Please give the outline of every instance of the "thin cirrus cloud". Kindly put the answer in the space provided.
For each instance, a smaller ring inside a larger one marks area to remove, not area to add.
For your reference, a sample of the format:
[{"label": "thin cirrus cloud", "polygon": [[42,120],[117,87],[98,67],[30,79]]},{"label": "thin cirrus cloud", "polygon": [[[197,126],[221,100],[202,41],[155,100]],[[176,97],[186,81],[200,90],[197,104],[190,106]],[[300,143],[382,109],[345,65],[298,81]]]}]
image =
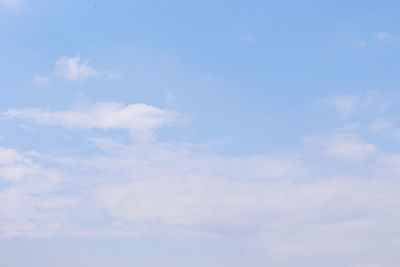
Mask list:
[{"label": "thin cirrus cloud", "polygon": [[[376,34],[372,37],[379,42],[383,42],[381,43],[387,42],[393,39],[393,35],[391,32],[385,31],[381,31],[376,33],[374,33]],[[371,41],[372,40],[361,39],[356,42],[355,46],[359,48],[366,48],[370,45]]]},{"label": "thin cirrus cloud", "polygon": [[320,101],[321,105],[325,107],[331,108],[339,112],[344,115],[349,116],[353,114],[356,110],[358,106],[359,99],[357,97],[350,95],[337,95],[339,96],[328,97],[321,100]]},{"label": "thin cirrus cloud", "polygon": [[76,57],[62,57],[56,61],[56,72],[64,78],[69,81],[80,81],[100,76],[103,74],[99,71],[90,66],[88,62],[82,62],[79,56]]},{"label": "thin cirrus cloud", "polygon": [[41,164],[37,161],[38,157],[38,153],[32,152],[22,152],[8,148],[0,147],[0,190],[0,211],[1,215],[0,232],[0,236],[49,236],[54,235],[55,231],[59,230],[61,225],[65,228],[72,227],[64,225],[65,218],[71,217],[68,214],[76,202],[77,197],[70,195],[63,194],[62,192],[68,184],[63,172]]},{"label": "thin cirrus cloud", "polygon": [[[82,155],[45,154],[38,152],[24,152],[4,147],[0,149],[0,223],[0,236],[77,236],[84,235],[128,237],[173,231],[177,235],[193,234],[206,237],[213,237],[251,241],[266,247],[268,251],[283,257],[291,257],[317,251],[330,255],[367,252],[366,261],[370,260],[369,255],[376,255],[376,232],[383,228],[388,238],[380,239],[379,247],[391,251],[400,238],[397,228],[400,221],[400,214],[396,212],[400,198],[399,166],[400,155],[391,151],[386,151],[350,129],[350,131],[311,136],[298,148],[255,155],[237,156],[222,155],[210,150],[203,150],[201,144],[193,144],[155,141],[151,143],[139,144],[134,140],[127,144],[121,144],[112,138],[89,138],[93,143],[108,150],[98,154]],[[105,129],[123,129],[130,132],[139,129],[153,129],[171,124],[180,118],[169,111],[143,104],[96,103],[85,107],[58,112],[52,112],[41,109],[8,110],[1,115],[10,120],[21,120],[32,123],[84,129],[96,128]]]},{"label": "thin cirrus cloud", "polygon": [[20,120],[28,123],[48,125],[61,126],[69,128],[91,129],[95,128],[100,129],[125,129],[130,131],[143,130],[152,130],[178,121],[180,117],[178,113],[166,110],[145,104],[133,104],[127,105],[115,102],[106,102],[84,105],[73,110],[61,111],[48,111],[40,108],[26,109],[12,109],[2,113],[1,116],[7,119]]},{"label": "thin cirrus cloud", "polygon": [[333,110],[347,117],[353,117],[357,115],[369,115],[375,117],[379,115],[379,114],[383,115],[391,112],[400,100],[400,95],[391,93],[385,93],[378,91],[365,91],[361,94],[342,94],[333,96],[325,97],[319,100],[320,107],[321,107]]},{"label": "thin cirrus cloud", "polygon": [[361,161],[365,160],[374,156],[379,152],[376,146],[363,140],[355,134],[349,133],[339,133],[331,136],[314,136],[306,138],[306,143],[314,146],[319,147],[323,154],[334,157],[344,160],[357,161]]}]

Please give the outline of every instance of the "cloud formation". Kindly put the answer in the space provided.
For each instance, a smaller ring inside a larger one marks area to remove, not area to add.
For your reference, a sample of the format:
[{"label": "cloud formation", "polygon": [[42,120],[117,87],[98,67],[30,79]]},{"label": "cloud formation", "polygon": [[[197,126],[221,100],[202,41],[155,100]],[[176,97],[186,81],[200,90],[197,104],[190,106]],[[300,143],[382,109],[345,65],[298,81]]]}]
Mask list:
[{"label": "cloud formation", "polygon": [[82,62],[79,56],[75,57],[62,57],[56,61],[56,71],[63,77],[69,81],[80,81],[91,78],[97,77],[102,75],[102,73],[90,66],[88,62]]},{"label": "cloud formation", "polygon": [[72,110],[64,111],[48,111],[40,108],[26,109],[12,109],[2,113],[3,118],[15,120],[20,120],[28,123],[55,126],[60,126],[69,128],[90,129],[94,128],[107,130],[108,129],[125,129],[133,132],[143,130],[153,130],[157,128],[171,124],[179,120],[180,116],[178,113],[162,109],[145,104],[135,104],[127,105],[115,102],[100,103],[84,105]]},{"label": "cloud formation", "polygon": [[66,224],[71,215],[68,215],[70,208],[75,207],[74,205],[76,196],[68,196],[63,192],[66,186],[64,174],[60,171],[48,166],[44,166],[37,161],[39,155],[34,152],[21,152],[8,148],[0,147],[0,236],[44,236],[53,235],[59,231],[64,230],[71,226]]},{"label": "cloud formation", "polygon": [[326,155],[346,160],[357,161],[362,161],[369,158],[379,152],[375,145],[364,141],[358,136],[354,134],[350,133],[341,133],[330,136],[315,136],[307,138],[306,143],[312,145],[316,146],[321,148],[321,152]]},{"label": "cloud formation", "polygon": [[52,79],[56,78],[60,78],[65,80],[69,82],[80,82],[91,79],[100,77],[111,78],[116,77],[117,73],[107,70],[99,70],[91,66],[88,61],[82,61],[79,56],[71,57],[64,56],[56,60],[54,70],[46,75],[41,75],[37,74],[33,76],[33,82],[38,85],[44,86],[49,84]]},{"label": "cloud formation", "polygon": [[[0,162],[2,182],[0,211],[0,234],[19,236],[67,235],[115,235],[119,236],[146,235],[154,232],[173,231],[178,235],[188,233],[204,236],[244,240],[258,243],[278,255],[293,256],[312,252],[333,254],[344,252],[359,253],[373,250],[376,238],[375,233],[383,229],[393,237],[381,241],[380,246],[390,249],[400,233],[396,232],[396,226],[400,221],[400,214],[394,211],[398,210],[400,184],[398,180],[400,155],[382,151],[374,145],[363,140],[358,136],[321,137],[315,144],[290,151],[253,156],[233,157],[201,152],[194,146],[170,143],[154,143],[144,147],[134,143],[127,145],[113,145],[106,154],[89,156],[46,155],[23,153],[3,147]],[[344,138],[346,143],[341,147],[332,149],[333,144],[341,143]],[[338,163],[332,157],[344,160]],[[345,165],[350,158],[351,166]]]},{"label": "cloud formation", "polygon": [[[201,148],[201,144],[166,142],[140,143],[133,141],[125,145],[111,138],[88,138],[102,151],[91,155],[41,154],[37,152],[23,152],[4,147],[0,149],[0,235],[17,236],[69,235],[123,236],[128,237],[173,231],[177,235],[191,234],[196,236],[241,240],[261,245],[269,252],[282,258],[309,255],[339,255],[346,253],[365,255],[361,262],[368,262],[374,255],[379,256],[375,245],[378,239],[380,248],[391,251],[399,245],[400,201],[400,154],[385,150],[349,129],[328,134],[315,134],[305,138],[306,142],[296,148],[256,155],[238,156],[223,155]],[[128,131],[139,129],[152,129],[169,124],[177,119],[174,113],[143,104],[98,103],[89,106],[61,112],[51,112],[40,109],[12,110],[2,113],[9,119],[22,120],[36,123],[74,128],[124,129]]]}]

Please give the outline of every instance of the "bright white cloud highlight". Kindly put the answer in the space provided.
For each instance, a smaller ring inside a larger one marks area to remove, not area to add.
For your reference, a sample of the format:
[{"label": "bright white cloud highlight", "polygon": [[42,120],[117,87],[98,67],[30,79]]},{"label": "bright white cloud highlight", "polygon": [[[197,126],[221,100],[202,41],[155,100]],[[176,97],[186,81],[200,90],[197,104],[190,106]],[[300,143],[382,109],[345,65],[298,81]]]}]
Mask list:
[{"label": "bright white cloud highlight", "polygon": [[102,72],[97,70],[90,66],[88,62],[82,62],[79,56],[75,57],[62,57],[56,61],[56,72],[69,81],[80,81],[91,78],[97,77],[102,75]]},{"label": "bright white cloud highlight", "polygon": [[126,105],[121,103],[111,102],[100,103],[85,105],[73,110],[63,111],[49,111],[37,108],[31,109],[13,109],[2,113],[3,118],[21,120],[29,123],[49,125],[60,126],[70,128],[93,129],[91,128],[106,129],[125,129],[133,132],[141,130],[152,130],[176,122],[181,117],[177,113],[144,104],[136,104]]}]

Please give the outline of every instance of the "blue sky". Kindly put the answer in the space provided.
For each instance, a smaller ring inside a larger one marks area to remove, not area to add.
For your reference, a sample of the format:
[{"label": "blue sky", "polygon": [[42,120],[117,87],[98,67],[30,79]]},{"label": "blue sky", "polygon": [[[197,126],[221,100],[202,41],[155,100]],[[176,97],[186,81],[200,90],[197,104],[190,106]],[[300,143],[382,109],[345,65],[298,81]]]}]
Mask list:
[{"label": "blue sky", "polygon": [[177,1],[98,1],[0,0],[0,243],[0,264],[6,266],[125,266],[278,266],[397,266],[400,231],[400,180],[400,131],[398,115],[400,77],[398,73],[400,24],[398,19],[400,1]]}]

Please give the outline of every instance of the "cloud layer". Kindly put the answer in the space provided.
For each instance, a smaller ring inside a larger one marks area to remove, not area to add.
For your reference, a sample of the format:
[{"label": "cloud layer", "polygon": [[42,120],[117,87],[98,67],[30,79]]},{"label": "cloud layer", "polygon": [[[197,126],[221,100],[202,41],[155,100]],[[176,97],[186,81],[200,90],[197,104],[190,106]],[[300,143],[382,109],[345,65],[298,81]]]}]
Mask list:
[{"label": "cloud layer", "polygon": [[135,104],[127,105],[115,102],[104,102],[93,104],[83,105],[73,110],[63,111],[57,111],[53,112],[37,108],[29,109],[12,109],[2,113],[3,118],[11,120],[18,120],[33,124],[40,124],[54,126],[60,126],[68,128],[91,129],[95,128],[100,129],[124,129],[132,132],[145,131],[151,131],[157,128],[171,124],[178,121],[181,116],[178,113],[162,109],[145,104]]},{"label": "cloud layer", "polygon": [[101,75],[101,73],[90,66],[88,62],[81,62],[80,57],[63,57],[58,59],[56,63],[56,70],[61,76],[70,81],[78,81],[96,77]]},{"label": "cloud layer", "polygon": [[[18,151],[4,147],[0,149],[0,236],[82,235],[132,236],[173,231],[177,235],[190,235],[238,240],[259,244],[271,253],[280,257],[290,257],[318,255],[367,254],[365,262],[377,255],[377,246],[391,252],[399,245],[400,201],[400,154],[385,150],[351,130],[340,130],[331,134],[307,136],[302,145],[291,150],[247,156],[226,156],[202,149],[201,145],[154,141],[149,143],[134,142],[122,144],[115,140],[104,138],[89,138],[104,151],[90,156],[68,155]],[[73,128],[124,129],[131,132],[140,129],[154,129],[178,120],[175,113],[143,104],[98,103],[82,108],[59,112],[51,112],[40,109],[12,110],[2,113],[8,119],[15,119],[35,123]]]},{"label": "cloud layer", "polygon": [[45,75],[41,75],[37,74],[33,76],[33,81],[35,84],[44,86],[49,84],[52,79],[56,77],[63,79],[69,82],[81,82],[90,79],[102,77],[106,77],[108,78],[112,77],[116,74],[109,71],[96,69],[90,65],[88,61],[82,61],[79,56],[71,57],[64,56],[56,60],[54,70],[49,74]]}]

